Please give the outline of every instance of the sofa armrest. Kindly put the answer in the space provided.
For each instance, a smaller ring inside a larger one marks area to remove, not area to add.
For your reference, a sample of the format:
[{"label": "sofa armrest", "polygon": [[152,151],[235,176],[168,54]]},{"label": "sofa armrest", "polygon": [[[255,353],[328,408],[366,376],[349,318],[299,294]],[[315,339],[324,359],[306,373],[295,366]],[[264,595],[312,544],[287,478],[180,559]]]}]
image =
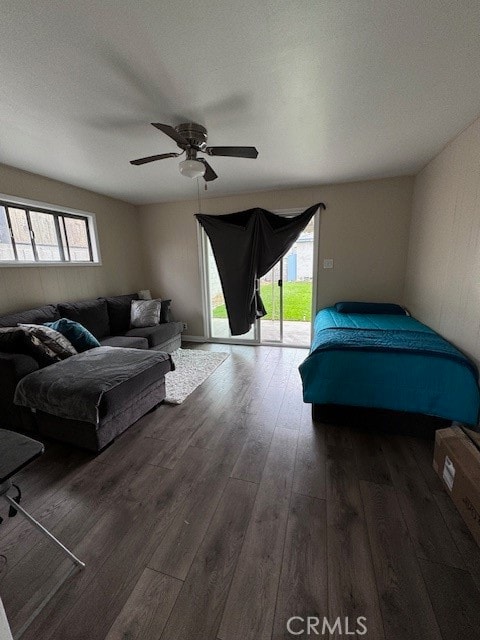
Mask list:
[{"label": "sofa armrest", "polygon": [[26,375],[39,369],[39,366],[35,359],[27,355],[19,354],[12,354],[0,352],[0,426],[9,429],[19,430],[28,432],[34,430],[34,426],[30,412],[22,407],[17,407],[14,403],[14,396],[17,384]]},{"label": "sofa armrest", "polygon": [[13,392],[19,380],[28,374],[39,369],[39,366],[36,360],[30,356],[22,354],[13,354],[0,352],[0,385],[3,389],[8,388],[13,382]]}]

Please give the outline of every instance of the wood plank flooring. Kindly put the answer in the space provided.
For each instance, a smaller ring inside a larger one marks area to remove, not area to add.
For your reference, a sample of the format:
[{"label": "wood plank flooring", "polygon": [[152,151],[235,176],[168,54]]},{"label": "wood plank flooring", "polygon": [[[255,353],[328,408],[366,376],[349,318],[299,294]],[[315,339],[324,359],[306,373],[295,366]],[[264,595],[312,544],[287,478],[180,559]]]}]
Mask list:
[{"label": "wood plank flooring", "polygon": [[[302,403],[300,378],[296,369],[307,353],[298,349],[217,345],[189,345],[193,348],[230,352],[230,357],[181,406],[163,406],[141,419],[98,457],[48,441],[45,455],[17,476],[27,508],[88,564],[84,571],[72,570],[71,563],[23,519],[6,517],[0,528],[0,592],[16,638],[26,640],[284,640],[288,638],[352,638],[372,640],[471,640],[480,637],[480,551],[431,468],[433,443],[425,440],[312,423],[309,406]],[[331,628],[320,625],[308,635],[298,618],[289,633],[286,622],[293,616],[327,619]],[[356,632],[356,618],[366,617],[367,634]]]}]

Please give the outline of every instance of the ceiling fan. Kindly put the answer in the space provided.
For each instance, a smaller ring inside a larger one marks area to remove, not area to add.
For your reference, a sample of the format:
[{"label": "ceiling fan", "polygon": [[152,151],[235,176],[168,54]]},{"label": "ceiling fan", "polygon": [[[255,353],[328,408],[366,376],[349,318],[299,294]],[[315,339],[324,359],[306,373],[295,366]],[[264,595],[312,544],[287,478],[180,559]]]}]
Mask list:
[{"label": "ceiling fan", "polygon": [[160,123],[150,123],[155,127],[173,139],[182,151],[178,153],[173,152],[150,156],[130,161],[132,165],[141,165],[158,160],[180,156],[186,152],[186,159],[179,163],[180,174],[190,178],[203,177],[206,182],[215,180],[218,176],[207,161],[203,158],[197,158],[197,152],[205,153],[210,156],[224,156],[256,159],[259,153],[255,147],[227,147],[223,146],[213,147],[207,147],[207,129],[201,125],[194,123],[185,123],[174,127]]}]

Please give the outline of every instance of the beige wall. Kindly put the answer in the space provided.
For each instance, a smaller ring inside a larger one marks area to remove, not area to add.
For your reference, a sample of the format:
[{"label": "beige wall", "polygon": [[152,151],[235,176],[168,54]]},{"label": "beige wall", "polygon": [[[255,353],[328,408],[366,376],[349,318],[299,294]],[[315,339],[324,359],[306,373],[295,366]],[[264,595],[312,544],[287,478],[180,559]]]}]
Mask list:
[{"label": "beige wall", "polygon": [[75,187],[0,164],[0,193],[95,213],[97,225],[102,263],[98,266],[75,267],[71,266],[53,267],[0,267],[0,313],[24,309],[50,302],[79,299],[135,291],[148,285],[143,275],[143,260],[137,224],[137,214],[134,206]]},{"label": "beige wall", "polygon": [[480,118],[458,136],[420,172],[415,181],[413,207],[405,291],[406,303],[420,320],[428,324],[480,362]]},{"label": "beige wall", "polygon": [[[342,299],[402,302],[413,182],[411,177],[397,178],[296,189],[261,192],[203,200],[202,213],[220,214],[243,210],[257,206],[272,210],[307,207],[319,201],[324,201],[328,209],[321,214],[317,309]],[[146,205],[139,208],[141,232],[146,256],[147,279],[154,295],[174,298],[173,309],[177,318],[188,322],[188,335],[204,335],[196,222],[193,215],[197,210],[196,200],[166,204]],[[334,270],[323,270],[322,263],[324,258],[334,258]]]}]

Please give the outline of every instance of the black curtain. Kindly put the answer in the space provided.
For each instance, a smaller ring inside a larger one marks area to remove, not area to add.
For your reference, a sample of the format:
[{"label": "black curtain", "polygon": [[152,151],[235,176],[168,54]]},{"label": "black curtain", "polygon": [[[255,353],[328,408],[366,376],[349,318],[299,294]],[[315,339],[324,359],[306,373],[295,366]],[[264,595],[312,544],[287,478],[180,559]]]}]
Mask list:
[{"label": "black curtain", "polygon": [[232,336],[248,333],[256,318],[264,316],[266,312],[258,291],[254,291],[256,279],[265,275],[289,250],[318,209],[325,208],[324,203],[318,203],[297,216],[291,217],[280,216],[260,208],[256,208],[241,212],[217,216],[213,215],[196,214],[197,221],[201,224],[210,240],[220,277]]}]

